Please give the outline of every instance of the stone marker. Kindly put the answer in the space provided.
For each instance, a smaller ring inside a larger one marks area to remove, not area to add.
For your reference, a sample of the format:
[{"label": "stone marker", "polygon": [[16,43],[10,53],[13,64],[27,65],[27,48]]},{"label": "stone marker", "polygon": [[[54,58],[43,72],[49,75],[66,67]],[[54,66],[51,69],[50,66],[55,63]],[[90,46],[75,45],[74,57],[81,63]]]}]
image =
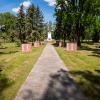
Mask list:
[{"label": "stone marker", "polygon": [[67,51],[76,52],[77,50],[77,43],[73,43],[75,42],[71,43],[67,43],[66,46]]},{"label": "stone marker", "polygon": [[34,42],[34,47],[39,47],[40,46],[40,42]]},{"label": "stone marker", "polygon": [[31,52],[32,50],[32,44],[26,43],[24,44],[22,44],[22,51],[23,53],[27,52]]}]

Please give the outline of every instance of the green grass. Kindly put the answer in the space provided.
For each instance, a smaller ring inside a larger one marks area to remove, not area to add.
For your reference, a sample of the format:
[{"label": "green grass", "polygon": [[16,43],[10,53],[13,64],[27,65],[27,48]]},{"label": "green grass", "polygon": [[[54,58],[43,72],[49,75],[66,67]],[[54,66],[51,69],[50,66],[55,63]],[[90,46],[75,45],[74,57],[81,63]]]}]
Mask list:
[{"label": "green grass", "polygon": [[68,52],[67,53],[66,48],[59,47],[55,47],[59,55],[64,62],[68,69],[71,74],[76,82],[78,83],[81,89],[86,97],[87,100],[100,100],[100,49],[98,49],[94,46],[98,45],[94,43],[90,44],[91,43],[82,43],[82,45],[81,49],[76,52]]},{"label": "green grass", "polygon": [[0,47],[0,66],[2,69],[2,71],[0,73],[0,100],[13,100],[15,97],[19,89],[22,85],[27,77],[29,73],[38,59],[43,50],[43,47],[44,49],[45,45],[43,45],[37,48],[32,47],[32,52],[24,53],[21,52],[21,47],[16,47],[14,43],[5,43],[1,49]]}]

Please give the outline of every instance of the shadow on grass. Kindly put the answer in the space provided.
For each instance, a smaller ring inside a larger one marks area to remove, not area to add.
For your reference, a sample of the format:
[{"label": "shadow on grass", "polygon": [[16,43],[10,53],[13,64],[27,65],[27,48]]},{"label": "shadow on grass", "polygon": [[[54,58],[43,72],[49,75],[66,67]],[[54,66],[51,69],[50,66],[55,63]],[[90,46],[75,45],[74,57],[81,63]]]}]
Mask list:
[{"label": "shadow on grass", "polygon": [[68,71],[62,69],[61,68],[58,72],[52,75],[50,75],[51,80],[50,81],[48,85],[48,87],[45,92],[43,96],[43,99],[41,100],[85,100],[85,99],[82,93],[77,85],[71,77],[68,72]]},{"label": "shadow on grass", "polygon": [[100,70],[94,70],[99,73],[100,73]]},{"label": "shadow on grass", "polygon": [[[91,71],[70,71],[73,76],[76,77],[80,77],[80,76],[82,77],[78,80],[78,84],[81,86],[84,93],[88,99],[89,100],[100,100],[100,75],[96,74],[98,75],[94,75]],[[100,73],[100,69],[98,72]]]},{"label": "shadow on grass", "polygon": [[0,49],[7,49],[9,47],[1,47]]},{"label": "shadow on grass", "polygon": [[90,41],[85,41],[87,42],[81,42],[84,43],[91,45],[94,45],[94,42]]},{"label": "shadow on grass", "polygon": [[4,74],[0,73],[0,98],[3,100],[5,100],[5,97],[4,97],[2,92],[7,88],[11,86],[14,82],[14,81],[9,78]]},{"label": "shadow on grass", "polygon": [[88,46],[80,46],[82,47],[78,50],[84,50],[91,51],[93,53],[90,55],[87,56],[91,56],[100,57],[100,49],[96,48],[97,47],[93,48]]},{"label": "shadow on grass", "polygon": [[92,56],[100,58],[100,54],[91,54],[93,55],[89,55],[87,56]]},{"label": "shadow on grass", "polygon": [[0,52],[0,54],[12,54],[17,52],[19,51],[11,51],[7,52]]}]

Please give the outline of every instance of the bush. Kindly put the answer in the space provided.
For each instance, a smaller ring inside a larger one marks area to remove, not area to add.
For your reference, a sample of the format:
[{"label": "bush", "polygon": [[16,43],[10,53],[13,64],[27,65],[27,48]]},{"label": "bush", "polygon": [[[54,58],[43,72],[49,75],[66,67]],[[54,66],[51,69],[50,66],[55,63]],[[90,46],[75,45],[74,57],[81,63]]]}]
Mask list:
[{"label": "bush", "polygon": [[21,41],[20,40],[16,40],[16,44],[19,48],[21,45]]}]

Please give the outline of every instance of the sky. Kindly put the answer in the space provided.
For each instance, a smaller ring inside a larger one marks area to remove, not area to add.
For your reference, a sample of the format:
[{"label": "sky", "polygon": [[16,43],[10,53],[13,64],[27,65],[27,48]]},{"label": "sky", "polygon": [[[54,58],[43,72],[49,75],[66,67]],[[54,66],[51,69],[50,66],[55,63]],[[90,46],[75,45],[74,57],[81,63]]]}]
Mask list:
[{"label": "sky", "polygon": [[54,10],[55,6],[54,5],[56,0],[0,0],[0,13],[10,12],[11,13],[16,15],[18,11],[20,5],[23,4],[25,9],[26,9],[33,3],[36,7],[37,5],[41,8],[40,9],[42,12],[44,16],[44,20],[45,22],[49,22],[50,21],[55,22],[54,12],[56,12]]}]

